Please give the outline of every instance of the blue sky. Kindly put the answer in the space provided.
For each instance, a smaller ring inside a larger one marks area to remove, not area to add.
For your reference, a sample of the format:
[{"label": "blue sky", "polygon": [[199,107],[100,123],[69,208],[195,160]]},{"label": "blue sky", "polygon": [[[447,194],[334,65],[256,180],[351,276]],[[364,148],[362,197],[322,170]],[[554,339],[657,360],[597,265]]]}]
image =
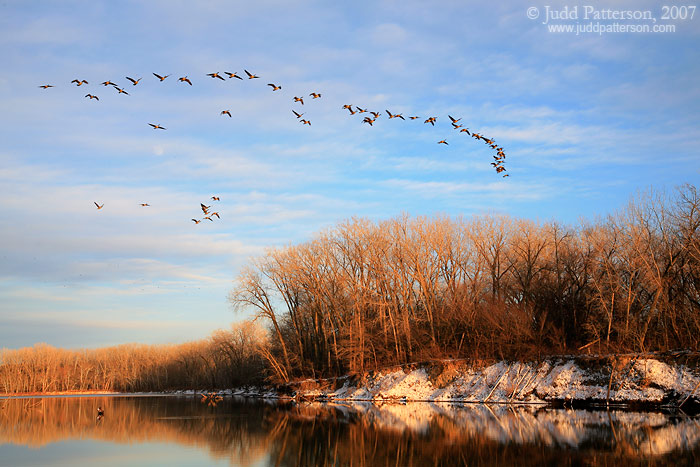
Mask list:
[{"label": "blue sky", "polygon": [[[160,343],[198,339],[247,315],[233,312],[226,299],[240,268],[267,248],[306,241],[322,230],[352,216],[382,219],[402,215],[505,213],[541,221],[556,220],[572,224],[620,209],[639,191],[650,187],[671,190],[679,184],[700,182],[700,18],[658,21],[676,26],[672,33],[567,34],[549,32],[541,19],[528,19],[527,8],[595,7],[662,12],[657,2],[537,2],[393,1],[343,2],[27,1],[0,1],[0,297],[0,347],[16,348],[42,342],[70,348],[103,346],[129,342]],[[450,127],[448,114],[503,145],[509,178],[501,178],[490,165],[493,150]],[[342,108],[345,103],[385,113],[371,128]],[[245,70],[261,75],[260,80],[219,80],[206,73]],[[202,217],[198,203],[214,204],[222,219],[196,225],[189,219]],[[385,110],[422,117],[414,121],[388,120]],[[111,79],[130,93],[128,97],[98,83]],[[303,112],[313,125],[301,125],[291,111]],[[439,117],[435,127],[422,122],[429,116]],[[72,79],[86,79],[90,84],[76,87]],[[161,83],[151,73],[172,75]],[[305,96],[304,106],[293,102],[293,96]],[[147,123],[158,123],[168,130],[153,130]],[[187,74],[194,86],[176,81]],[[133,87],[124,77],[143,78]],[[267,82],[283,86],[273,92]],[[233,118],[219,114],[229,108]]]}]

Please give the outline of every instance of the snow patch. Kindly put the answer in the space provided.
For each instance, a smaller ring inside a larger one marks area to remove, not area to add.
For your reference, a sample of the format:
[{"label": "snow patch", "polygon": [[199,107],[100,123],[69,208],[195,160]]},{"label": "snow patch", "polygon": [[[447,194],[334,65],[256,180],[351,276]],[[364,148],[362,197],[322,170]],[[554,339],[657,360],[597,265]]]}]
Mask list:
[{"label": "snow patch", "polygon": [[406,372],[402,370],[375,373],[367,377],[361,386],[354,386],[346,380],[340,388],[327,393],[317,389],[299,391],[306,397],[320,397],[339,400],[394,401],[434,401],[544,404],[553,401],[609,401],[614,403],[645,402],[660,402],[671,397],[685,399],[700,382],[697,370],[679,366],[672,366],[654,359],[640,359],[629,362],[616,369],[610,381],[610,369],[603,367],[594,370],[581,368],[574,359],[538,363],[508,362],[502,361],[480,369],[465,368],[443,387],[435,387],[427,371],[421,368]]}]

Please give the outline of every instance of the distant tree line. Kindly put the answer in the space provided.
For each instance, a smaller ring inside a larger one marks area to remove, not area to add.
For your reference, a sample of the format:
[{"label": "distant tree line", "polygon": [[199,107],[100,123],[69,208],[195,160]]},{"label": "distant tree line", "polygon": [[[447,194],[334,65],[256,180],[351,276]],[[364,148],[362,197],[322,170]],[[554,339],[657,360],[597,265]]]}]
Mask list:
[{"label": "distant tree line", "polygon": [[19,393],[79,391],[112,391],[125,392],[158,391],[174,389],[204,389],[225,388],[262,383],[265,376],[265,362],[259,355],[266,342],[265,331],[251,322],[242,322],[227,330],[216,331],[208,339],[177,345],[145,345],[129,344],[90,350],[69,350],[57,348],[44,344],[14,350],[0,349],[0,393]]},{"label": "distant tree line", "polygon": [[309,242],[271,250],[244,269],[230,298],[236,306],[254,310],[270,327],[270,344],[259,349],[276,381],[286,381],[300,377],[325,377],[432,358],[529,358],[552,353],[665,350],[675,348],[699,349],[700,335],[700,200],[696,186],[684,184],[673,196],[651,192],[639,196],[619,213],[575,226],[489,215],[464,218],[403,216],[378,222],[356,217],[324,232]]}]

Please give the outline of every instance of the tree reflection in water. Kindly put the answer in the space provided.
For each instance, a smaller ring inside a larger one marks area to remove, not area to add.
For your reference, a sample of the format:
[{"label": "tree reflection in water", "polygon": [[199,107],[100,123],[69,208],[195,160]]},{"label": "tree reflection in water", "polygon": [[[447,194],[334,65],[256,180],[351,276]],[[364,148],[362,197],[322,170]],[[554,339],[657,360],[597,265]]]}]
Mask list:
[{"label": "tree reflection in water", "polygon": [[[63,440],[106,441],[119,444],[151,441],[172,442],[206,451],[214,459],[227,460],[236,466],[267,462],[271,465],[350,465],[357,466],[392,465],[541,465],[645,463],[655,465],[692,465],[700,462],[700,419],[683,415],[621,411],[593,411],[522,407],[418,403],[377,405],[367,403],[329,404],[314,403],[300,404],[225,398],[213,405],[201,403],[201,397],[68,397],[9,399],[0,400],[0,442],[49,449],[51,443]],[[107,415],[96,425],[95,416],[98,405]]]}]

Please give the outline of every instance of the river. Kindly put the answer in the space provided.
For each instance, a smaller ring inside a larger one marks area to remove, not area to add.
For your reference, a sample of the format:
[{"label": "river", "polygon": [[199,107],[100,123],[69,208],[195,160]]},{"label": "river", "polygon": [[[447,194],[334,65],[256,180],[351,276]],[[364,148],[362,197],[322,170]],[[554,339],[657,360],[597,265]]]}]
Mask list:
[{"label": "river", "polygon": [[[218,401],[204,401],[198,396],[130,396],[34,397],[0,399],[0,466],[196,466],[223,465],[246,466],[314,466],[537,465],[700,465],[700,418],[677,412],[652,412],[558,409],[545,407],[469,404],[418,403],[377,405],[369,403],[296,403],[227,397]],[[104,414],[98,417],[98,406]]]}]

